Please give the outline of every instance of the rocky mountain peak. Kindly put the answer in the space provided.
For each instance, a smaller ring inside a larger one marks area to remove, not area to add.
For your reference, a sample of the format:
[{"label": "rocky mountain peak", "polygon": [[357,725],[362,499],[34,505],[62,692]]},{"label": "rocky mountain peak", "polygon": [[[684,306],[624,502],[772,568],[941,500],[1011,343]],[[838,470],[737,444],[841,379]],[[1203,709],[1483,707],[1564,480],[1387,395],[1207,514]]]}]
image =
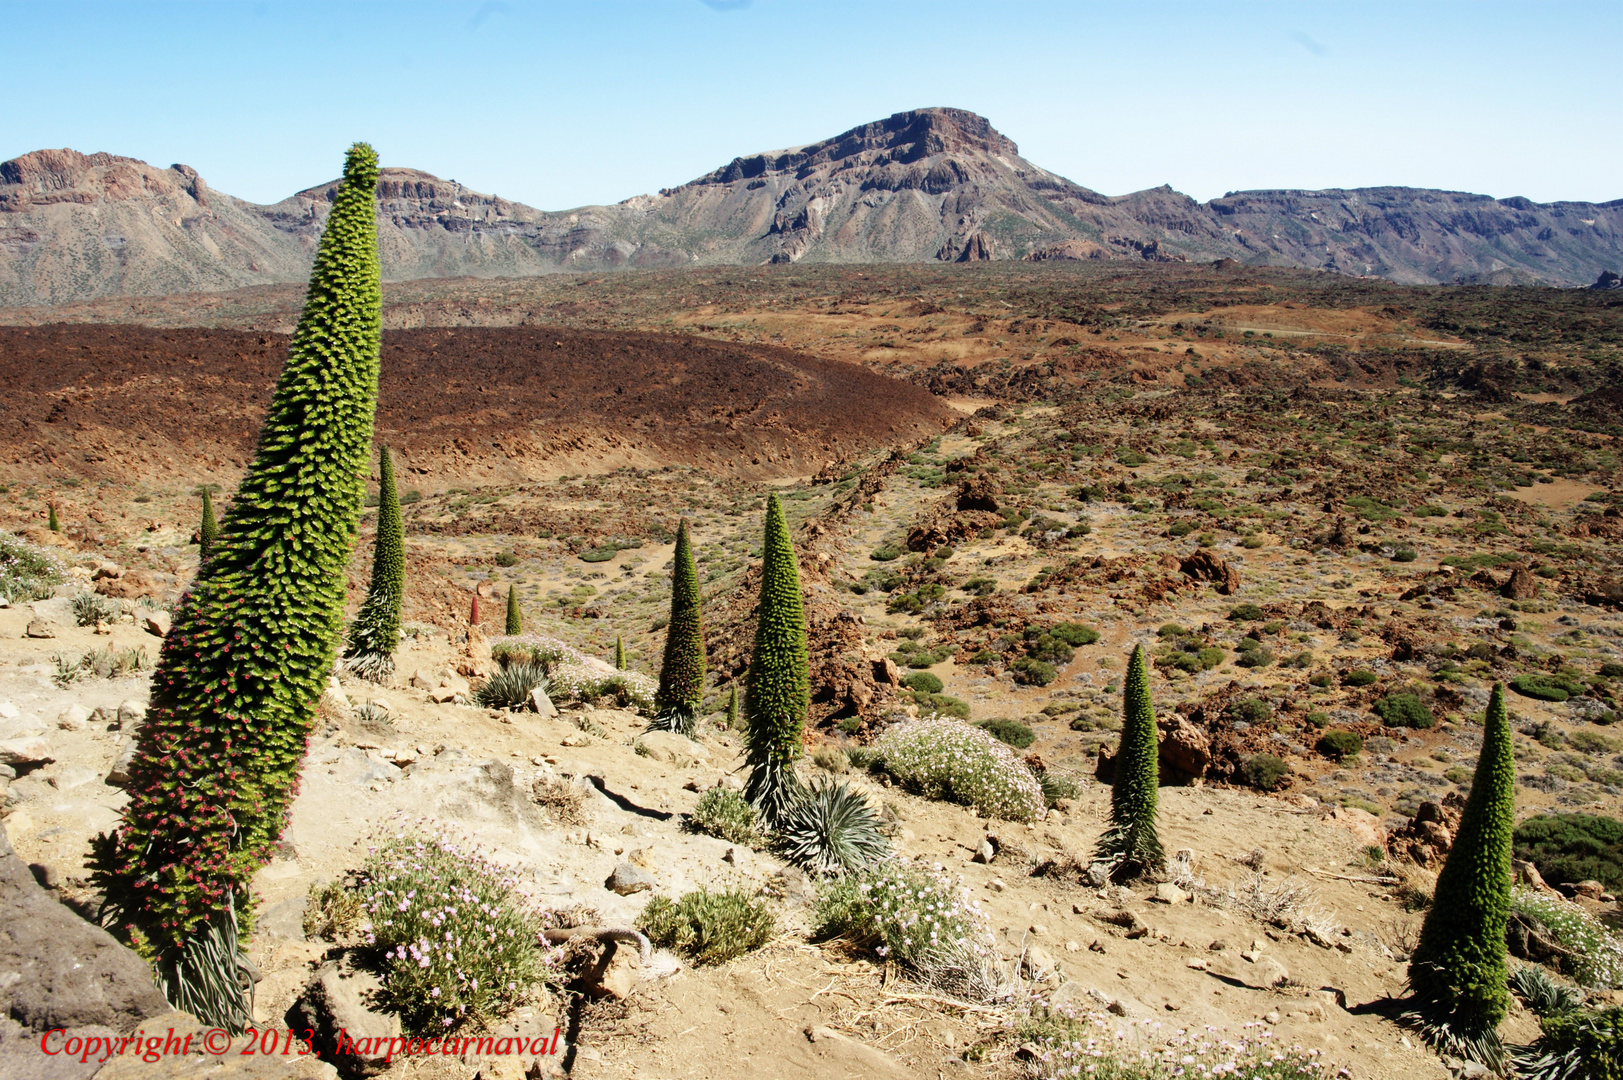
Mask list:
[{"label": "rocky mountain peak", "polygon": [[0,212],[67,202],[85,204],[118,201],[182,192],[200,200],[205,186],[194,169],[178,164],[163,170],[136,159],[102,152],[86,154],[67,148],[36,150],[0,164]]},{"label": "rocky mountain peak", "polygon": [[771,174],[803,173],[828,164],[878,166],[894,163],[909,164],[928,157],[956,152],[1017,157],[1018,145],[995,130],[986,118],[962,109],[930,108],[896,113],[885,119],[856,127],[832,138],[798,147],[739,158],[712,173],[695,180],[692,184],[727,184]]}]

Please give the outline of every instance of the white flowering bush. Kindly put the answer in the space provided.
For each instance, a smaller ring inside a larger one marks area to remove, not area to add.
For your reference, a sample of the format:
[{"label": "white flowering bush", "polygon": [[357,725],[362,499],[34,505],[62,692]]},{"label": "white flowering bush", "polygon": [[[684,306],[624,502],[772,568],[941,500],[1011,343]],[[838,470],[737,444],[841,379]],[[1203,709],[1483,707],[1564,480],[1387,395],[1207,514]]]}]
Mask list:
[{"label": "white flowering bush", "polygon": [[1168,1080],[1181,1077],[1202,1078],[1236,1077],[1246,1080],[1322,1080],[1327,1077],[1347,1077],[1350,1073],[1323,1060],[1320,1051],[1296,1045],[1279,1046],[1266,1024],[1249,1023],[1233,1038],[1216,1028],[1166,1030],[1160,1021],[1123,1022],[1105,1012],[1081,1013],[1061,1011],[1043,1025],[1048,1030],[1031,1040],[1038,1050],[1029,1074],[1039,1080]]},{"label": "white flowering bush", "polygon": [[1574,955],[1565,962],[1572,969],[1566,973],[1580,984],[1590,988],[1609,989],[1623,986],[1623,940],[1580,905],[1546,893],[1517,888],[1512,899],[1512,911],[1536,919],[1544,925],[1559,944],[1573,951]]},{"label": "white flowering bush", "polygon": [[6,532],[0,530],[0,595],[12,601],[23,601],[49,597],[53,587],[65,580],[65,567],[53,554]]},{"label": "white flowering bush", "polygon": [[1043,818],[1046,807],[1041,783],[1008,746],[985,731],[951,717],[931,716],[893,726],[873,745],[885,769],[909,789],[930,798],[947,800],[972,807],[986,817],[1022,822]]},{"label": "white flowering bush", "polygon": [[551,635],[534,633],[498,637],[491,642],[492,657],[505,666],[514,659],[526,660],[540,664],[550,671],[555,664],[572,664],[586,666],[592,661],[583,652]]},{"label": "white flowering bush", "polygon": [[390,1003],[410,1031],[436,1034],[469,1023],[485,1023],[506,1013],[553,977],[560,966],[561,950],[549,947],[541,936],[542,924],[517,893],[514,877],[444,831],[428,828],[403,832],[376,848],[362,869],[359,888],[363,911],[371,925],[366,941],[382,969],[382,981]]},{"label": "white flowering bush", "polygon": [[928,867],[905,859],[894,859],[863,873],[851,874],[827,884],[820,893],[814,915],[814,938],[845,938],[901,965],[926,984],[984,1001],[1005,997],[1012,988],[1012,978],[1000,962],[988,919],[968,889],[948,876],[941,866]]},{"label": "white flowering bush", "polygon": [[650,714],[654,709],[654,697],[657,686],[656,680],[636,672],[624,671],[601,671],[575,663],[560,663],[553,666],[550,681],[551,693],[556,700],[571,700],[588,701],[606,697],[613,697],[623,706]]}]

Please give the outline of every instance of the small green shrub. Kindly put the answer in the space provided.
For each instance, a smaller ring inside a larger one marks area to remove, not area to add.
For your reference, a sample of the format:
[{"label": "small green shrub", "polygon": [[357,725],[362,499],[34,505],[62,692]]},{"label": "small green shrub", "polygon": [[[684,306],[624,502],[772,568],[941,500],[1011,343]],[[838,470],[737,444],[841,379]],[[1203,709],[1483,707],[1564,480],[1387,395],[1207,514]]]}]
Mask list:
[{"label": "small green shrub", "polygon": [[1257,1032],[1249,1023],[1245,1031],[1232,1037],[1217,1029],[1167,1025],[1175,1030],[1163,1031],[1159,1022],[1146,1022],[1131,1035],[1110,1036],[1118,1021],[1107,1012],[1082,1013],[1071,1009],[1055,1010],[1022,1037],[1035,1048],[1035,1059],[1027,1075],[1036,1080],[1171,1080],[1178,1077],[1238,1077],[1247,1080],[1319,1080],[1332,1075],[1347,1075],[1345,1070],[1334,1072],[1317,1051],[1270,1039],[1268,1028]]},{"label": "small green shrub", "polygon": [[912,700],[923,710],[968,721],[971,714],[971,709],[968,703],[958,698],[944,694],[932,694],[914,690],[911,694]]},{"label": "small green shrub", "polygon": [[1409,693],[1393,693],[1378,700],[1370,707],[1388,726],[1427,730],[1435,725],[1435,717],[1428,706],[1416,695]]},{"label": "small green shrub", "polygon": [[0,530],[0,595],[12,601],[27,601],[49,597],[55,586],[65,581],[66,570],[61,562],[47,550],[29,543],[6,532]]},{"label": "small green shrub", "polygon": [[1585,688],[1583,683],[1570,677],[1557,674],[1530,673],[1518,676],[1510,681],[1510,688],[1521,695],[1539,700],[1561,702],[1584,693]]},{"label": "small green shrub", "polygon": [[688,829],[716,837],[728,842],[753,847],[763,846],[765,839],[758,826],[756,811],[739,793],[717,786],[703,793],[686,823]]},{"label": "small green shrub", "polygon": [[599,563],[609,561],[616,556],[620,548],[613,544],[607,544],[583,551],[577,557],[582,561],[588,563]]},{"label": "small green shrub", "polygon": [[754,900],[740,889],[730,888],[713,892],[702,886],[674,901],[662,896],[653,897],[639,917],[637,924],[654,944],[680,952],[700,964],[724,963],[766,944],[776,932],[776,919],[765,901]]},{"label": "small green shrub", "polygon": [[999,740],[1018,749],[1028,748],[1035,739],[1035,733],[1031,727],[1019,721],[1005,718],[993,718],[979,722],[976,726],[987,731]]},{"label": "small green shrub", "polygon": [[871,553],[870,558],[876,561],[893,561],[904,553],[900,547],[892,543],[885,543]]},{"label": "small green shrub", "polygon": [[845,773],[849,768],[849,759],[843,750],[837,746],[825,744],[818,747],[811,756],[815,766],[831,773]]},{"label": "small green shrub", "polygon": [[1234,621],[1261,621],[1265,619],[1265,614],[1259,606],[1253,603],[1243,603],[1231,609],[1227,618]]},{"label": "small green shrub", "polygon": [[1273,718],[1274,713],[1272,705],[1265,699],[1253,697],[1233,701],[1224,710],[1225,716],[1232,721],[1241,721],[1253,725],[1268,724]]},{"label": "small green shrub", "polygon": [[439,1034],[453,1026],[491,1022],[505,1014],[540,985],[555,978],[552,953],[539,948],[541,925],[536,915],[521,904],[515,878],[447,834],[407,834],[386,842],[364,864],[360,894],[372,929],[368,942],[383,972],[388,1002],[408,1031]]},{"label": "small green shrub", "polygon": [[1320,711],[1312,711],[1306,715],[1305,720],[1308,726],[1317,729],[1323,729],[1327,727],[1330,719],[1327,713]]},{"label": "small green shrub", "polygon": [[364,909],[362,898],[356,890],[341,882],[312,883],[308,891],[308,897],[302,920],[302,929],[307,939],[322,939],[335,941],[354,932],[359,925]]},{"label": "small green shrub", "polygon": [[1363,737],[1357,733],[1344,730],[1332,730],[1326,732],[1317,742],[1316,749],[1327,758],[1338,761],[1358,756],[1363,748]]},{"label": "small green shrub", "polygon": [[1609,661],[1601,664],[1597,673],[1601,678],[1623,678],[1623,663],[1613,662]]},{"label": "small green shrub", "polygon": [[1290,774],[1289,765],[1275,754],[1260,753],[1248,757],[1241,768],[1248,784],[1263,791],[1273,791],[1279,788]]},{"label": "small green shrub", "polygon": [[1083,647],[1097,642],[1101,636],[1096,629],[1080,623],[1063,623],[1049,629],[1048,634],[1074,647]]},{"label": "small green shrub", "polygon": [[1330,687],[1333,683],[1333,677],[1327,673],[1319,673],[1310,677],[1308,681],[1310,685],[1318,688],[1325,688]]},{"label": "small green shrub", "polygon": [[988,733],[951,718],[929,717],[894,725],[874,744],[888,772],[906,787],[926,797],[968,805],[987,816],[1025,822],[1044,816],[1041,786],[1009,747]]},{"label": "small green shrub", "polygon": [[74,595],[71,604],[77,625],[82,627],[94,626],[98,623],[112,623],[117,621],[122,612],[118,604],[97,593],[91,592],[81,592]]},{"label": "small green shrub", "polygon": [[1044,661],[1028,657],[1022,657],[1010,663],[1009,668],[1014,674],[1016,682],[1024,685],[1045,686],[1050,685],[1057,677],[1057,672],[1054,666]]},{"label": "small green shrub", "polygon": [[1609,890],[1623,889],[1623,821],[1605,816],[1581,813],[1554,813],[1529,817],[1516,827],[1514,838],[1516,859],[1532,862],[1547,881],[1553,884],[1572,883],[1591,879],[1601,881]]},{"label": "small green shrub", "polygon": [[1275,656],[1272,651],[1260,645],[1256,647],[1241,650],[1235,660],[1236,666],[1248,669],[1256,669],[1269,666],[1274,662]]},{"label": "small green shrub", "polygon": [[1379,681],[1379,676],[1373,671],[1366,669],[1355,669],[1345,673],[1342,677],[1342,682],[1344,686],[1357,688],[1372,685]]},{"label": "small green shrub", "polygon": [[1623,1007],[1611,1006],[1599,1009],[1571,1009],[1540,1017],[1541,1036],[1529,1047],[1515,1054],[1519,1076],[1524,1080],[1616,1080],[1623,1075]]},{"label": "small green shrub", "polygon": [[916,671],[903,678],[902,684],[908,688],[930,694],[942,693],[944,685],[941,679],[935,675],[926,671]]}]

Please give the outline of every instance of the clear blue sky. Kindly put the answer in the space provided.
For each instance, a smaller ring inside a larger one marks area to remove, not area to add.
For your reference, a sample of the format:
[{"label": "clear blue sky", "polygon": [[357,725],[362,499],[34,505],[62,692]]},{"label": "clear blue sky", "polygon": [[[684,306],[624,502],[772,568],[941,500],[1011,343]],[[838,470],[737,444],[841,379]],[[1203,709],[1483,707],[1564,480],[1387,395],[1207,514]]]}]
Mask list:
[{"label": "clear blue sky", "polygon": [[1049,3],[875,0],[667,0],[534,3],[518,0],[122,3],[0,0],[0,160],[43,146],[99,150],[196,167],[214,188],[264,203],[333,177],[350,140],[370,139],[388,164],[415,167],[546,209],[612,201],[684,182],[740,155],[812,141],[906,108],[948,104],[984,114],[1034,162],[1109,195],[1165,184],[1203,199],[1245,188],[1414,185],[1547,199],[1623,199],[1623,116],[1618,107],[1623,3]]}]

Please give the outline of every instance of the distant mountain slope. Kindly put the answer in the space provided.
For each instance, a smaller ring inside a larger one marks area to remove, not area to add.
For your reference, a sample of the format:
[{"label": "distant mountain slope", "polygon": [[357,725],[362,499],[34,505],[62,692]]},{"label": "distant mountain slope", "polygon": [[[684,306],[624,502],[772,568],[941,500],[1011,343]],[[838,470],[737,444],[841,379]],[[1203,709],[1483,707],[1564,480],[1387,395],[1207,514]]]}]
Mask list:
[{"label": "distant mountain slope", "polygon": [[[1295,266],[1419,283],[1458,281],[1582,285],[1623,266],[1623,202],[1537,204],[1524,199],[1395,187],[1350,190],[1239,192],[1202,204],[1165,186],[1116,198],[1091,191],[1023,159],[1016,145],[976,114],[951,108],[898,113],[821,142],[744,157],[684,185],[617,204],[548,213],[410,169],[385,169],[379,182],[380,248],[387,280],[456,276],[505,277],[561,271],[705,264],[1103,258],[1203,261],[1230,258],[1252,265]],[[162,169],[115,155],[46,149],[0,164],[0,306],[65,303],[112,295],[155,295],[304,280],[334,185],[319,185],[263,207],[212,190],[186,165]]]}]

